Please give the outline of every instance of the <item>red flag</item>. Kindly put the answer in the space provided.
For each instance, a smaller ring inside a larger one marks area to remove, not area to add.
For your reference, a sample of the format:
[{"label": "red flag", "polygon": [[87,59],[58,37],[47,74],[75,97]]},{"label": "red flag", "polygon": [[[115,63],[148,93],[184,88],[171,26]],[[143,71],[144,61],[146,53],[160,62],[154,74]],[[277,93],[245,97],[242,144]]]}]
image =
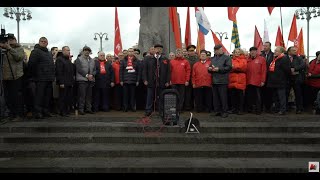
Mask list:
[{"label": "red flag", "polygon": [[256,26],[255,27],[254,42],[254,48],[255,46],[258,50],[258,54],[259,53],[263,50],[263,42],[261,37]]},{"label": "red flag", "polygon": [[271,15],[272,12],[275,7],[267,7],[268,9],[269,14]]},{"label": "red flag", "polygon": [[198,36],[197,45],[197,49],[196,50],[199,55],[201,50],[205,50],[205,41],[204,34],[200,31],[198,29]]},{"label": "red flag", "polygon": [[169,7],[169,18],[171,23],[172,29],[174,33],[175,40],[176,46],[176,48],[180,48],[182,47],[181,42],[180,31],[179,24],[180,24],[178,19],[177,8],[178,7]]},{"label": "red flag", "polygon": [[296,17],[294,14],[293,18],[289,34],[288,40],[294,42],[296,40],[297,36],[297,26],[296,21]]},{"label": "red flag", "polygon": [[118,53],[122,51],[122,44],[120,32],[120,28],[119,24],[118,17],[117,7],[115,7],[115,32],[114,47],[114,55],[117,56],[118,56]]},{"label": "red flag", "polygon": [[299,55],[303,55],[305,54],[304,49],[303,34],[302,27],[300,31],[300,32],[295,42],[294,41],[294,46],[297,47],[297,54]]},{"label": "red flag", "polygon": [[215,45],[221,44],[223,49],[223,51],[226,55],[230,55],[230,54],[224,46],[220,40],[212,30],[211,30],[213,38]]},{"label": "red flag", "polygon": [[280,26],[278,26],[277,35],[276,39],[275,46],[280,46],[285,48],[285,46],[282,33],[281,32]]},{"label": "red flag", "polygon": [[240,7],[228,7],[228,16],[229,20],[235,22],[236,20],[236,14],[239,8]]},{"label": "red flag", "polygon": [[185,47],[189,46],[191,43],[191,35],[190,20],[190,15],[189,8],[188,6],[187,13],[186,25],[185,34]]}]

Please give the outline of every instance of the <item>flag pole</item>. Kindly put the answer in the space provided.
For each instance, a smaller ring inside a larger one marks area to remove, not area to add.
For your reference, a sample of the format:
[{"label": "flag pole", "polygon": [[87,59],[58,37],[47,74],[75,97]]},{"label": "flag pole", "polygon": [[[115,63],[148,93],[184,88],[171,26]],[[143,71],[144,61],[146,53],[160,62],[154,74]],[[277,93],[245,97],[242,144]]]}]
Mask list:
[{"label": "flag pole", "polygon": [[169,17],[168,20],[169,24],[168,28],[169,26],[169,32],[168,30],[169,34],[169,39],[168,43],[169,41],[169,47],[168,45],[169,50],[168,48],[168,54],[167,55],[168,57],[171,51],[171,46],[170,48],[171,45],[170,40],[171,28],[170,15],[172,9],[169,7],[169,15],[168,13]]},{"label": "flag pole", "polygon": [[171,51],[171,46],[170,48],[171,45],[170,40],[171,36],[170,38],[171,31],[171,27],[170,18],[169,21],[169,39],[168,43],[169,41],[169,46],[167,47],[169,47],[168,51],[169,49],[168,54],[169,55]]},{"label": "flag pole", "polygon": [[[200,47],[199,36],[199,26],[197,20],[194,22],[196,23],[197,31],[197,39],[196,48],[196,52],[199,56],[199,53],[197,53],[201,51],[199,51]],[[196,15],[196,9],[195,11],[195,17]]]},{"label": "flag pole", "polygon": [[[280,13],[281,21],[281,25],[282,37],[284,33],[283,29],[283,27],[282,18],[283,20],[282,15],[282,10],[280,6]],[[288,47],[288,41],[290,40],[287,40],[287,44],[286,47]]]},{"label": "flag pole", "polygon": [[283,34],[283,29],[282,16],[282,11],[280,6],[280,10],[281,24],[281,30]]},{"label": "flag pole", "polygon": [[[196,52],[199,56],[199,52],[198,54],[200,46],[199,35],[199,29],[197,26],[197,41],[196,48]],[[198,27],[198,24],[197,25]]]}]

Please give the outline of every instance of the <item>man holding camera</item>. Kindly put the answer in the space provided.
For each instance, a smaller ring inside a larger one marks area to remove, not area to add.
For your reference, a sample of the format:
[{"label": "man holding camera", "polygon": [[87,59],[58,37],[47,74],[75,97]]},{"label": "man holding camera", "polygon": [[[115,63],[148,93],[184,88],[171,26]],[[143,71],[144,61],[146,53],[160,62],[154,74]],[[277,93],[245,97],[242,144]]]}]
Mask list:
[{"label": "man holding camera", "polygon": [[5,100],[10,111],[9,118],[13,121],[23,121],[23,113],[22,92],[22,86],[23,66],[23,62],[25,55],[24,51],[20,44],[17,43],[16,39],[13,34],[8,34],[7,40],[3,39],[0,43],[0,47],[2,50],[3,56],[3,83],[5,96]]}]

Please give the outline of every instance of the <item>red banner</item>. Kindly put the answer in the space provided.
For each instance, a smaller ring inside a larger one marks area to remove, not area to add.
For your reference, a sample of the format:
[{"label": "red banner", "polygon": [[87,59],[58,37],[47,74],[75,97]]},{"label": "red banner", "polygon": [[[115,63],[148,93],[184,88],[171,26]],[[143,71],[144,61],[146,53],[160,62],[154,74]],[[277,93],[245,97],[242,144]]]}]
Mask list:
[{"label": "red banner", "polygon": [[182,47],[180,34],[179,21],[177,11],[177,7],[169,7],[169,17],[171,24],[172,29],[174,33],[176,48],[180,48]]},{"label": "red banner", "polygon": [[114,47],[114,55],[117,56],[118,56],[118,53],[122,51],[122,44],[120,32],[120,28],[119,24],[118,17],[117,7],[115,7],[115,28],[114,33],[115,31]]},{"label": "red banner", "polygon": [[186,25],[185,34],[185,47],[189,46],[190,44],[191,46],[191,34],[190,19],[190,11],[188,6],[187,13]]},{"label": "red banner", "polygon": [[213,31],[211,30],[213,38],[215,45],[221,44],[223,49],[223,51],[226,55],[230,55],[230,54],[219,39]]},{"label": "red banner", "polygon": [[276,39],[275,46],[280,46],[285,48],[285,44],[283,38],[282,32],[281,31],[280,26],[278,26],[277,35]]},{"label": "red banner", "polygon": [[304,48],[303,36],[303,32],[302,27],[300,31],[300,32],[294,44],[295,46],[296,48],[297,46],[297,54],[300,55],[305,55]]},{"label": "red banner", "polygon": [[275,7],[267,7],[268,9],[269,14],[271,15],[272,12]]},{"label": "red banner", "polygon": [[297,26],[296,21],[296,17],[294,14],[293,18],[289,34],[288,40],[294,42],[296,40],[297,36]]},{"label": "red banner", "polygon": [[255,27],[254,42],[254,48],[255,46],[258,50],[258,54],[260,54],[260,53],[263,49],[263,42],[261,37],[256,26]]},{"label": "red banner", "polygon": [[235,22],[236,20],[236,14],[239,8],[240,7],[228,7],[228,16],[229,20]]}]

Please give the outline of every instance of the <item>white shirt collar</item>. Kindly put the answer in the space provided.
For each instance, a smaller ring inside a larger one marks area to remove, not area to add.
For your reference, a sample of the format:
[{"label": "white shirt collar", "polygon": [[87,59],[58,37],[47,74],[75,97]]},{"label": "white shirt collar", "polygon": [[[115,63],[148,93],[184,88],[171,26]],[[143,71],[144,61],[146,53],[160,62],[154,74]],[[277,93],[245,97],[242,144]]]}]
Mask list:
[{"label": "white shirt collar", "polygon": [[156,55],[158,54],[154,54],[154,56],[156,59],[161,57],[161,54]]}]

